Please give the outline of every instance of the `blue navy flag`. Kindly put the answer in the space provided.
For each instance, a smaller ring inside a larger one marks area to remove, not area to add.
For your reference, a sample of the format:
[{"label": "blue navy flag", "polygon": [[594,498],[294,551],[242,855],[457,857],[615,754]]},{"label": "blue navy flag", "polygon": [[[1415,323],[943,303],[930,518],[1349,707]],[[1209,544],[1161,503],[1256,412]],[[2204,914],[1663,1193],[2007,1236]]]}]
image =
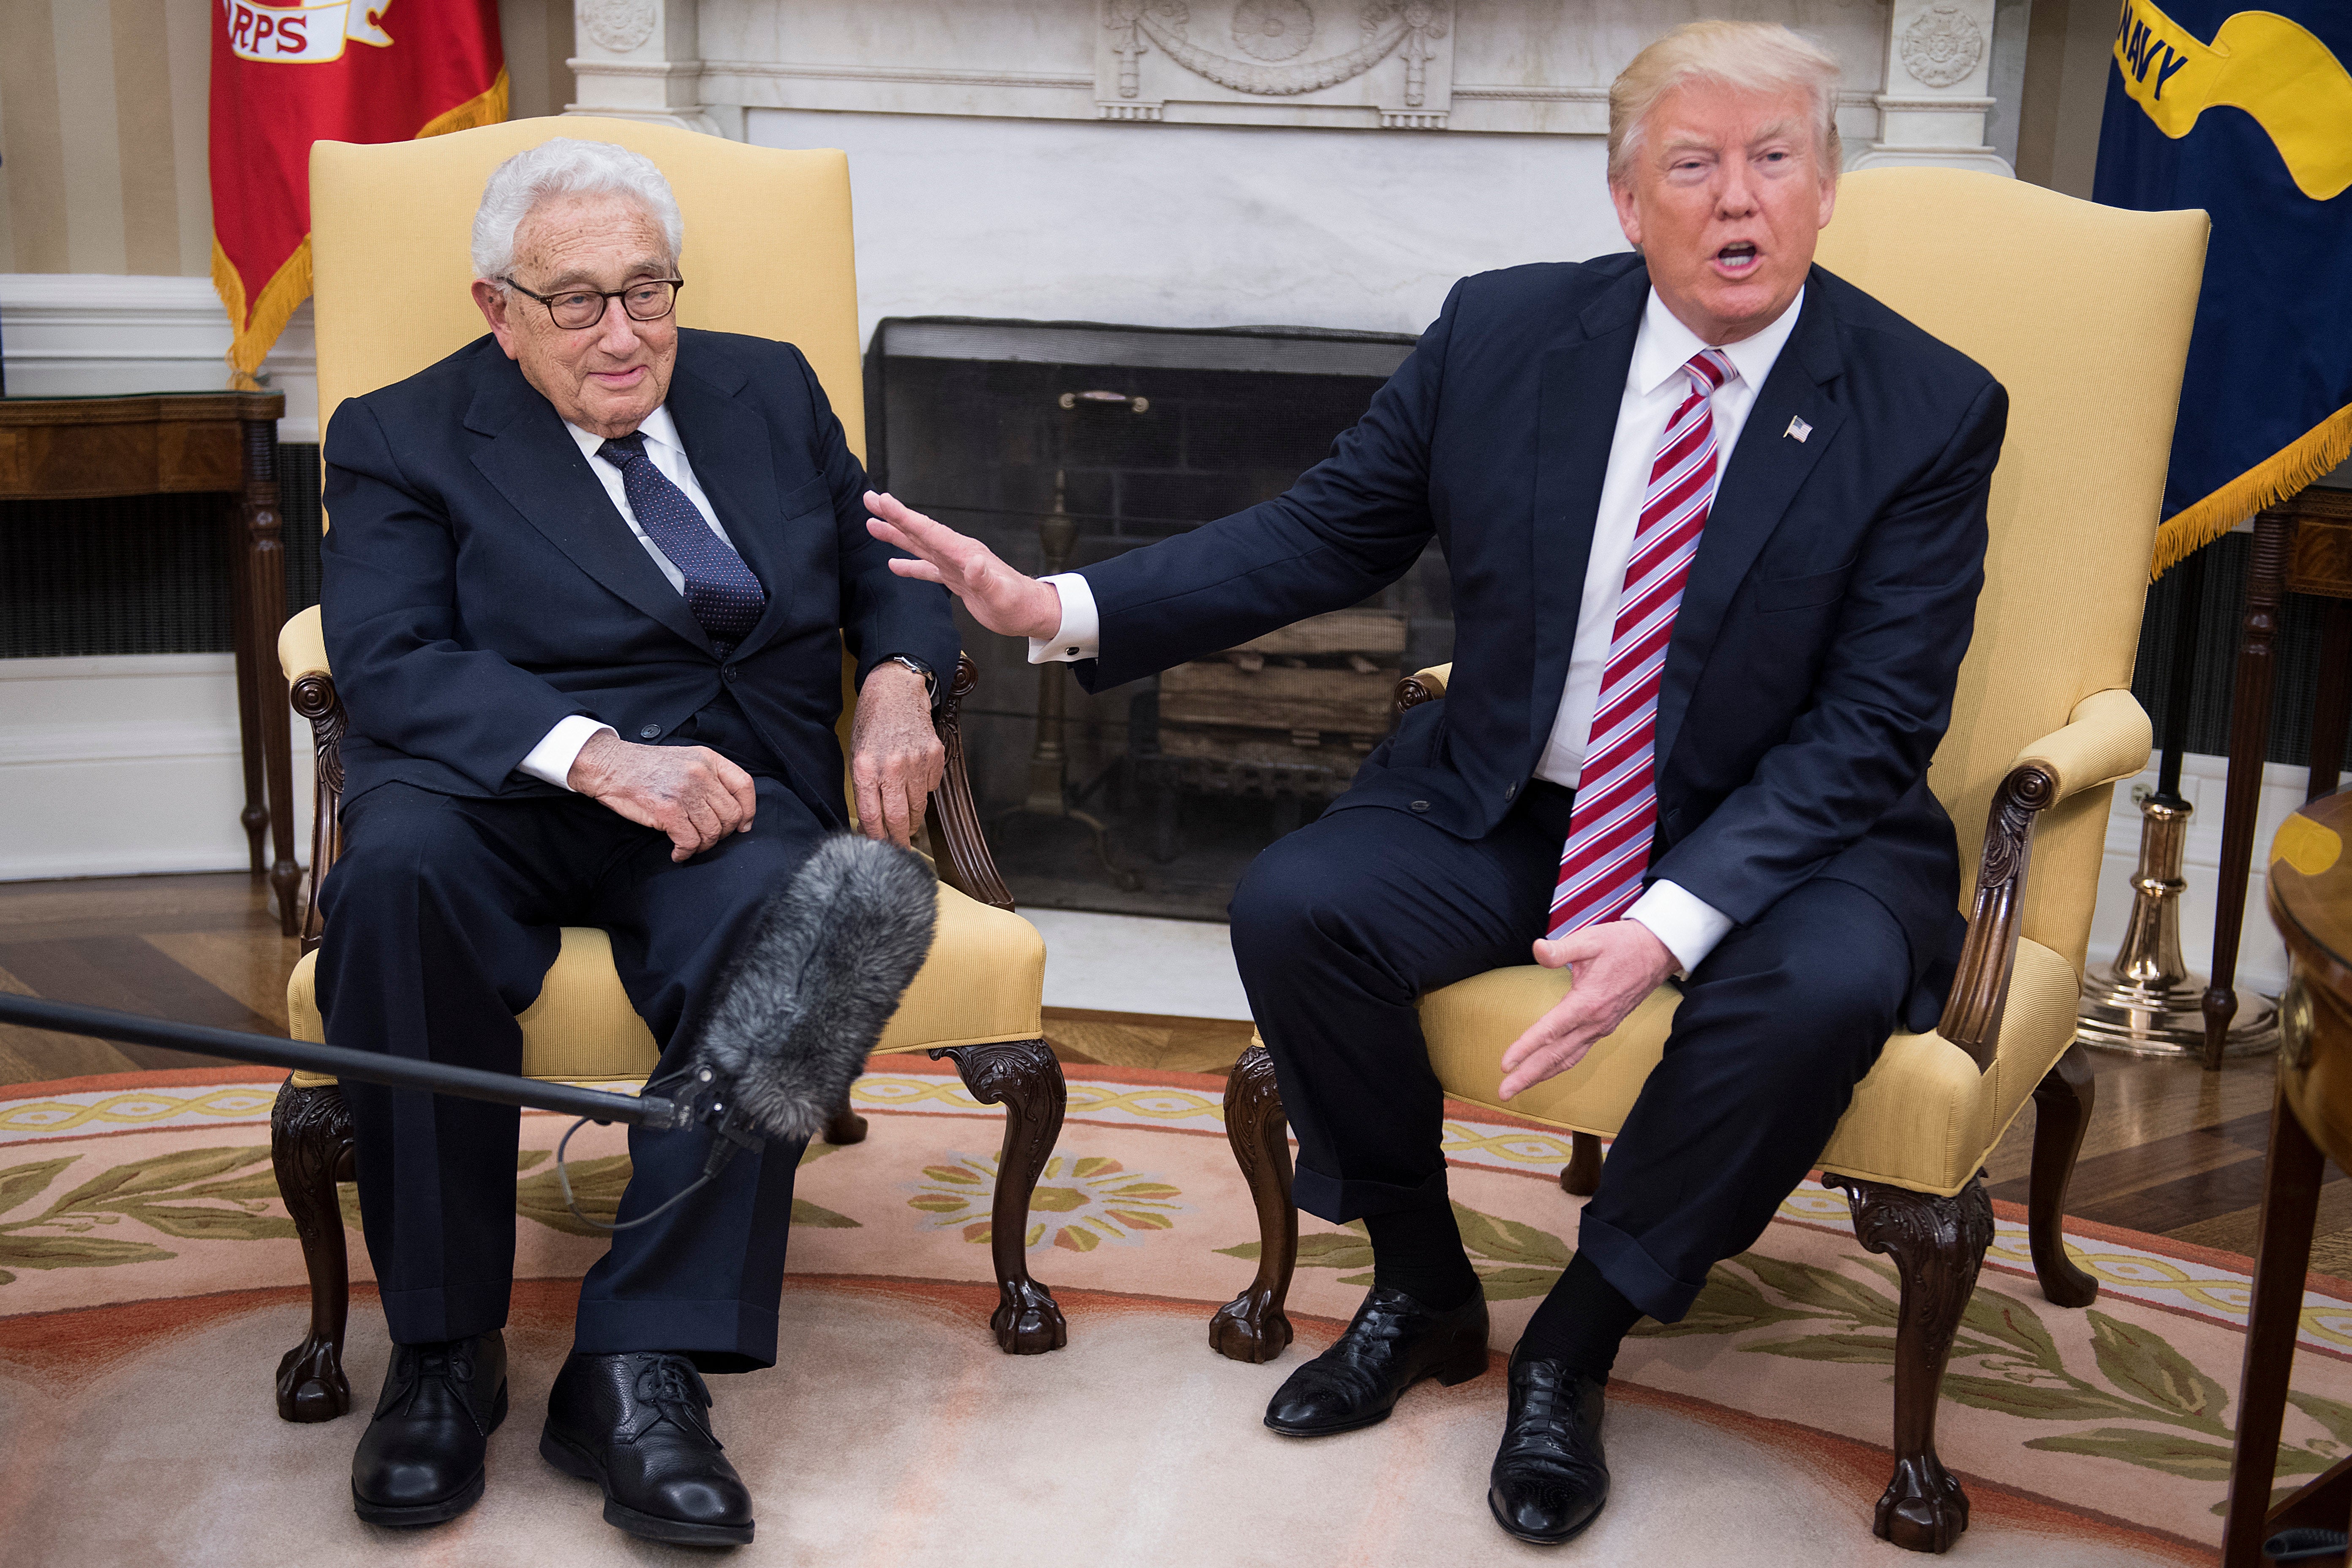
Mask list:
[{"label": "blue navy flag", "polygon": [[2213,224],[2176,429],[2154,565],[2158,573],[2352,456],[2352,6],[2344,0],[2270,0],[2258,11],[2232,0],[2121,0],[2093,191],[2099,203],[2143,210],[2205,208]]}]

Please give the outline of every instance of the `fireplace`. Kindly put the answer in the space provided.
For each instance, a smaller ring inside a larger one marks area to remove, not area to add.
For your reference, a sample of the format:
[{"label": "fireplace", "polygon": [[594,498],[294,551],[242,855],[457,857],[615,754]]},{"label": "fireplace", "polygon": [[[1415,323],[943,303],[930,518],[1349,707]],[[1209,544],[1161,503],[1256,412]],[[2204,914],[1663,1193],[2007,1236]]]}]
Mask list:
[{"label": "fireplace", "polygon": [[[917,509],[985,541],[1015,567],[1034,574],[1087,565],[1279,495],[1355,421],[1413,343],[1407,335],[1293,328],[1168,329],[938,317],[885,319],[866,356],[869,463],[877,482]],[[1021,903],[1221,919],[1234,879],[1261,847],[1318,814],[1386,728],[1387,696],[1396,675],[1451,657],[1450,591],[1441,554],[1431,549],[1407,575],[1365,604],[1150,679],[1088,697],[1063,668],[1031,668],[1020,645],[961,623],[983,679],[966,715],[975,787],[1008,883]]]}]

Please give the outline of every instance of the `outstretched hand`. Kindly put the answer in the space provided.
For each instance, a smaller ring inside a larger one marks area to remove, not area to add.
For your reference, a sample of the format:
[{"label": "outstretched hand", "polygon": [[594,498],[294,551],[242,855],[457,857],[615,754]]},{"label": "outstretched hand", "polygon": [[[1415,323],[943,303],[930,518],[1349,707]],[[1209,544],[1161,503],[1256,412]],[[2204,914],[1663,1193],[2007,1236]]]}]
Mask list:
[{"label": "outstretched hand", "polygon": [[1673,952],[1639,921],[1621,920],[1583,928],[1556,940],[1538,939],[1532,946],[1537,962],[1548,968],[1571,967],[1574,989],[1506,1050],[1501,1064],[1506,1073],[1498,1090],[1503,1100],[1577,1065],[1598,1041],[1615,1030],[1627,1016],[1678,966]]},{"label": "outstretched hand", "polygon": [[1060,595],[1054,587],[1013,570],[984,544],[915,511],[887,494],[868,490],[863,498],[871,514],[866,527],[875,538],[908,552],[916,560],[892,559],[889,568],[898,575],[942,584],[958,596],[982,626],[1002,635],[1039,638],[1052,637],[1061,626]]}]

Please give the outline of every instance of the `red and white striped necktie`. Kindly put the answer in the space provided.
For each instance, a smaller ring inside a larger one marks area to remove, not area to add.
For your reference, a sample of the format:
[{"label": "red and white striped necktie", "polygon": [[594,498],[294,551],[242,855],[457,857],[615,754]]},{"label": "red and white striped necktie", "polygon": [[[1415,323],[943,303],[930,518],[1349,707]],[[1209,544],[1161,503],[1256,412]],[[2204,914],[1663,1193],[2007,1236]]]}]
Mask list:
[{"label": "red and white striped necktie", "polygon": [[1708,347],[1684,365],[1692,389],[1666,424],[1646,487],[1572,808],[1571,823],[1550,908],[1549,938],[1621,916],[1639,897],[1656,824],[1654,731],[1663,667],[1690,567],[1716,490],[1718,466],[1710,395],[1737,373],[1724,353]]}]

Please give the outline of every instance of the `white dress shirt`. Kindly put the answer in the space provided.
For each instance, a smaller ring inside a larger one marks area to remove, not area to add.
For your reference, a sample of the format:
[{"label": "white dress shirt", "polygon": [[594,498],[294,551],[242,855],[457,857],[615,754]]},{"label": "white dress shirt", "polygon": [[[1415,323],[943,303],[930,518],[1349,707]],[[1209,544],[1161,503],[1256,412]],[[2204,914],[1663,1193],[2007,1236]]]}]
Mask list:
[{"label": "white dress shirt", "polygon": [[[1707,345],[1667,309],[1653,289],[1648,297],[1626,379],[1596,518],[1570,662],[1554,724],[1535,774],[1572,789],[1578,781],[1613,633],[1620,595],[1656,448],[1669,418],[1690,391],[1682,365]],[[1788,308],[1767,327],[1738,342],[1717,346],[1737,370],[1710,397],[1721,478],[1750,408],[1798,321],[1804,297],[1801,288]],[[1672,881],[1654,881],[1625,913],[1649,929],[1670,950],[1685,975],[1705,959],[1734,922]],[[1044,579],[1057,587],[1063,619],[1052,638],[1030,639],[1030,662],[1073,661],[1096,657],[1100,647],[1100,615],[1084,576],[1066,573]]]},{"label": "white dress shirt", "polygon": [[[686,495],[715,534],[732,548],[732,542],[695,477],[672,418],[664,405],[656,408],[638,427],[646,451],[657,468]],[[673,589],[684,596],[685,574],[660,551],[638,522],[627,499],[622,468],[597,456],[606,438],[566,422],[565,426],[631,531]],[[569,790],[568,773],[580,751],[592,737],[613,727],[587,716],[575,714],[560,721],[518,764],[523,773]]]}]

